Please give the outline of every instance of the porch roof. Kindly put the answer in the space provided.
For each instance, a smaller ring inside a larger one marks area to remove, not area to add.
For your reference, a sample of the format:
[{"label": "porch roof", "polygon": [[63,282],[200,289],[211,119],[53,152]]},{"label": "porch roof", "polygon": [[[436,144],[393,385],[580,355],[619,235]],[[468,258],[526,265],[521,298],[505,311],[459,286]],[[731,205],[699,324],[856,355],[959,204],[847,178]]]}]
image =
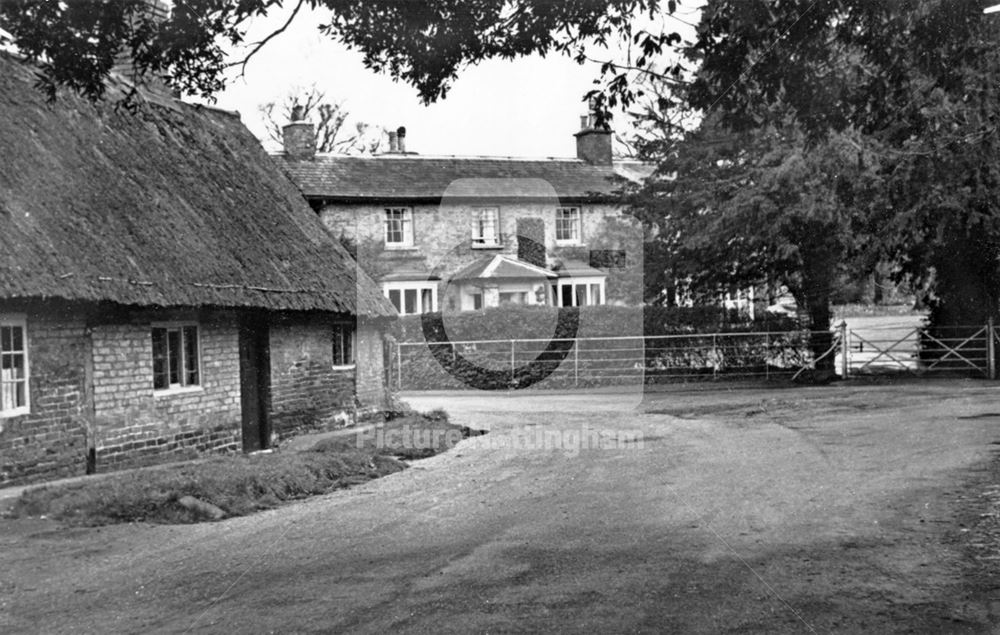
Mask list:
[{"label": "porch roof", "polygon": [[451,280],[494,279],[535,279],[539,278],[548,279],[557,278],[556,274],[551,271],[512,257],[500,255],[481,257],[452,276]]}]

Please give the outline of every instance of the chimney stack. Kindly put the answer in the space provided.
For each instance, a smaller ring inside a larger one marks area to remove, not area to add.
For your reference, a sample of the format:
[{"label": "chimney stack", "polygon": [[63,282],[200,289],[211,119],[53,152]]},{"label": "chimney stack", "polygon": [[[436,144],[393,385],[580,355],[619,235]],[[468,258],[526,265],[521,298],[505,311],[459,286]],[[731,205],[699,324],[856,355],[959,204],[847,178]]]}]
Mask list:
[{"label": "chimney stack", "polygon": [[304,111],[301,105],[296,105],[293,109],[291,115],[291,121],[282,128],[284,149],[288,158],[295,161],[310,160],[314,158],[316,151],[316,137],[314,124],[304,120]]},{"label": "chimney stack", "polygon": [[406,131],[406,127],[400,126],[397,130],[398,152],[402,154],[406,154],[406,147],[405,143]]},{"label": "chimney stack", "polygon": [[[133,85],[149,89],[153,92],[165,96],[174,96],[167,87],[163,77],[152,77],[145,74],[139,75],[133,61],[133,51],[128,44],[123,44],[116,53],[111,72],[125,79]],[[163,0],[143,0],[127,18],[132,28],[137,28],[145,21],[150,23],[154,29],[159,27],[170,18],[171,9]]]},{"label": "chimney stack", "polygon": [[574,134],[576,140],[577,158],[593,165],[612,166],[612,132],[606,125],[599,128],[594,125],[595,118],[592,112],[591,114],[581,116],[581,130]]}]

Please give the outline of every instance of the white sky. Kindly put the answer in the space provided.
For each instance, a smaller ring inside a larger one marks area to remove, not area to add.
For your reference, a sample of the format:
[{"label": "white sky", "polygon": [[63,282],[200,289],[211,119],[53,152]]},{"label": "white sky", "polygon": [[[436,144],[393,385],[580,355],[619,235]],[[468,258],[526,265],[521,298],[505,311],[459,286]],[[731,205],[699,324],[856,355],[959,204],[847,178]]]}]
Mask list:
[{"label": "white sky", "polygon": [[[294,88],[315,85],[332,101],[343,102],[352,119],[392,129],[407,127],[407,150],[427,154],[523,156],[575,156],[575,141],[572,134],[579,130],[580,115],[586,114],[586,106],[581,100],[598,74],[597,64],[577,65],[572,59],[560,56],[522,58],[517,60],[491,60],[461,72],[445,99],[424,107],[414,88],[364,68],[360,55],[321,35],[315,27],[323,21],[324,13],[308,14],[303,11],[288,29],[271,41],[248,63],[244,77],[230,82],[226,90],[216,96],[218,107],[239,111],[245,124],[260,138],[266,138],[257,105],[270,101],[279,101]],[[254,23],[247,41],[252,43],[284,22],[288,9]],[[621,133],[627,126],[625,115],[616,116],[615,129]],[[593,57],[608,57],[608,53],[596,50]],[[675,22],[669,25],[672,29],[685,26]]]}]

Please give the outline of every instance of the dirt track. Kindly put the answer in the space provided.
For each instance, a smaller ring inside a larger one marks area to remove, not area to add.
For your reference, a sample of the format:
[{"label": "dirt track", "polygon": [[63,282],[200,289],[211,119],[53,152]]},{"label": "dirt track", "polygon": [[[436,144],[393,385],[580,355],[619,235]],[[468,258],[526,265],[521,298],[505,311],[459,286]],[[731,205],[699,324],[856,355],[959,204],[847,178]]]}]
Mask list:
[{"label": "dirt track", "polygon": [[[990,632],[1000,619],[994,560],[973,561],[969,544],[986,504],[980,495],[993,481],[991,444],[1000,438],[1000,389],[995,384],[956,381],[885,387],[836,386],[774,391],[674,392],[648,398],[636,412],[634,395],[422,397],[411,400],[420,409],[444,406],[457,422],[492,428],[491,433],[389,478],[261,515],[200,526],[134,526],[66,530],[44,521],[2,521],[0,541],[0,632],[342,632],[433,631],[862,632]],[[587,438],[608,446],[620,430],[642,432],[641,444],[625,435],[620,447],[574,451],[572,441]],[[561,449],[532,449],[538,430],[560,431]],[[980,545],[978,553],[1000,553],[996,545]]]}]

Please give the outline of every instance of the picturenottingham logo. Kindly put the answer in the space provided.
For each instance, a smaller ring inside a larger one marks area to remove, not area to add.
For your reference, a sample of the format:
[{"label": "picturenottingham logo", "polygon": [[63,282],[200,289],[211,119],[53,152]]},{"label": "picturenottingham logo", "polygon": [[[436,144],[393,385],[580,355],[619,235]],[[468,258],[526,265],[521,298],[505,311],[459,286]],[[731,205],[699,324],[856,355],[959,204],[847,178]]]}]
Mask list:
[{"label": "picturenottingham logo", "polygon": [[[560,452],[569,457],[574,457],[583,452],[600,451],[640,450],[644,448],[645,437],[641,430],[629,429],[603,429],[584,426],[579,428],[549,429],[538,426],[526,426],[509,429],[498,430],[466,440],[468,447],[490,451],[549,452]],[[357,431],[356,440],[357,448],[368,448],[372,442],[376,449],[390,453],[397,452],[451,448],[464,438],[462,432],[454,427],[411,427],[407,425],[392,427],[378,425],[373,428]]]}]

